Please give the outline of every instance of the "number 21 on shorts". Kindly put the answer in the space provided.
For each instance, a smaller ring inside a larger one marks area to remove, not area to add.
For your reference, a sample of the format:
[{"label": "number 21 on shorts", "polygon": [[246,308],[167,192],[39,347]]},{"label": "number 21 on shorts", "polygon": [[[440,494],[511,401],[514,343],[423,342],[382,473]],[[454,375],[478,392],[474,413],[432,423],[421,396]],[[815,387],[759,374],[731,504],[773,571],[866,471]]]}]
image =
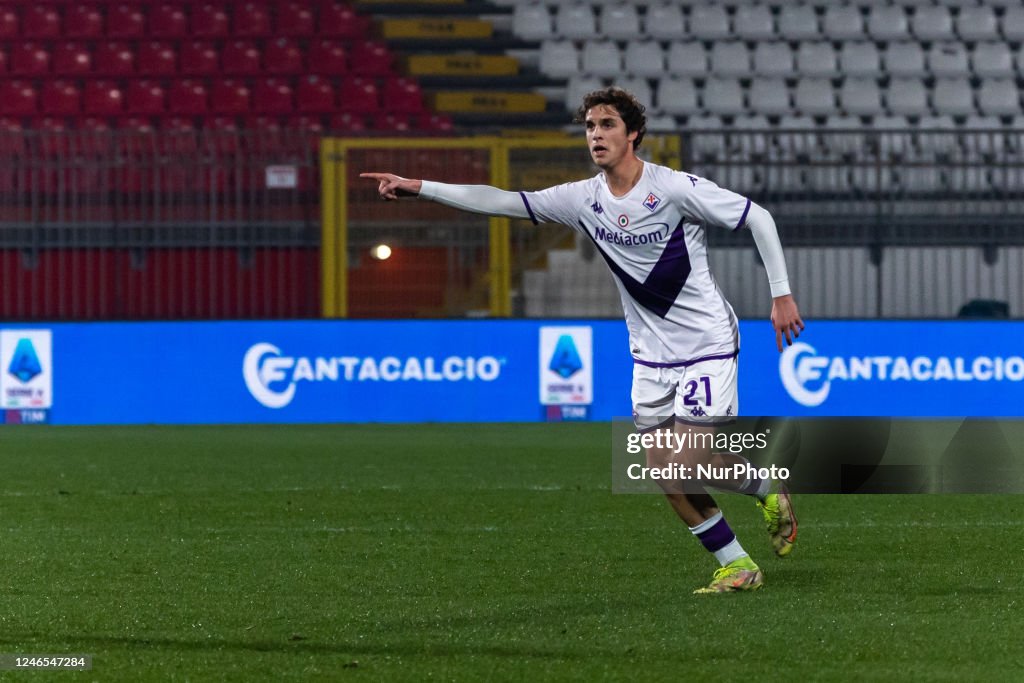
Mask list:
[{"label": "number 21 on shorts", "polygon": [[688,381],[684,386],[685,393],[683,399],[684,405],[691,406],[695,406],[699,405],[699,401],[694,398],[699,386],[703,384],[704,398],[704,405],[708,406],[712,406],[712,401],[710,385],[710,378],[707,376],[702,376],[697,379]]}]

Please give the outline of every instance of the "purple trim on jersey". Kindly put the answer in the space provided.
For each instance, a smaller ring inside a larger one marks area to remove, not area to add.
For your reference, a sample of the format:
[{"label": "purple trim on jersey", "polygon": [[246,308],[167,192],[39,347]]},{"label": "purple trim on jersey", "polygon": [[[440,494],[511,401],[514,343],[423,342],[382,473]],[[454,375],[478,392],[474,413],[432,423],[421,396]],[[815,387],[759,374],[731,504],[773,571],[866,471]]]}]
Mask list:
[{"label": "purple trim on jersey", "polygon": [[741,228],[745,223],[751,204],[751,199],[747,198],[745,208],[737,224],[733,230],[737,230]]},{"label": "purple trim on jersey", "polygon": [[674,303],[690,274],[691,266],[685,242],[684,220],[681,220],[671,235],[661,256],[644,281],[640,282],[624,271],[600,246],[581,219],[580,224],[610,268],[623,284],[627,291],[634,300],[663,319]]},{"label": "purple trim on jersey", "polygon": [[634,363],[648,367],[655,368],[669,368],[688,367],[698,363],[714,360],[723,360],[738,357],[739,349],[731,353],[711,355],[689,360],[669,363],[660,363],[642,360],[634,357],[633,359]]},{"label": "purple trim on jersey", "polygon": [[519,193],[526,208],[528,212],[530,219],[534,225],[538,225],[538,222],[534,213],[526,197],[524,192],[520,191]]}]

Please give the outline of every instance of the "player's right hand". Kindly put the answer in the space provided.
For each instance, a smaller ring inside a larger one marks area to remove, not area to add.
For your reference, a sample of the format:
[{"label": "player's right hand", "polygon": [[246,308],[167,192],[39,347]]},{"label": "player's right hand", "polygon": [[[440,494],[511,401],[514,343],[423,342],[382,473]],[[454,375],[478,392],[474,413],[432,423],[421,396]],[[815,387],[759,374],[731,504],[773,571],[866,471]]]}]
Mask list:
[{"label": "player's right hand", "polygon": [[383,200],[395,200],[401,197],[418,196],[422,185],[422,181],[414,179],[408,179],[389,173],[375,173],[369,172],[360,174],[360,178],[367,178],[379,181],[378,193]]}]

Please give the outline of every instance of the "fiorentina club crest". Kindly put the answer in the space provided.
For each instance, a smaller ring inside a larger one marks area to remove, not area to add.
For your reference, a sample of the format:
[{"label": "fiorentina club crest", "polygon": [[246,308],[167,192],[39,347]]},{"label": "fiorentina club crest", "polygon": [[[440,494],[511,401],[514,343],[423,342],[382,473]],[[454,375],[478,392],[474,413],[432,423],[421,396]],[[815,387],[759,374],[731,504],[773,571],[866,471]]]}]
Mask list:
[{"label": "fiorentina club crest", "polygon": [[644,206],[653,212],[657,207],[660,203],[661,199],[652,193],[649,193],[643,203]]}]

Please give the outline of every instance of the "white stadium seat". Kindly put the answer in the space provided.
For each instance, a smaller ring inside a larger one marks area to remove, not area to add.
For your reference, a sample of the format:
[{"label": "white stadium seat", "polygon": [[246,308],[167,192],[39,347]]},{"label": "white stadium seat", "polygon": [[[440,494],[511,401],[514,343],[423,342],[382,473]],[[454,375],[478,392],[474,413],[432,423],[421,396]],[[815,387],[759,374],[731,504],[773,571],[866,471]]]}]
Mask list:
[{"label": "white stadium seat", "polygon": [[860,76],[877,77],[881,72],[881,65],[879,53],[874,43],[870,42],[851,41],[843,43],[839,56],[839,69],[846,76]]},{"label": "white stadium seat", "polygon": [[587,76],[574,76],[569,79],[566,88],[566,106],[569,111],[575,111],[586,94],[593,91],[604,87],[604,82],[599,78]]},{"label": "white stadium seat", "polygon": [[784,140],[781,134],[777,132],[776,136],[780,141],[780,146],[784,152],[790,151],[798,155],[811,153],[816,149],[817,145],[816,125],[813,119],[808,116],[791,114],[780,117],[777,126],[779,130],[798,131],[791,134],[786,134]]},{"label": "white stadium seat", "polygon": [[969,116],[962,122],[961,129],[972,133],[964,139],[965,151],[968,158],[981,159],[989,159],[995,156],[1003,154],[1006,148],[1006,137],[1001,120],[996,116]]},{"label": "white stadium seat", "polygon": [[1000,22],[1003,38],[1009,42],[1019,42],[1024,41],[1024,7],[1018,5],[1009,7],[1005,11]]},{"label": "white stadium seat", "polygon": [[919,78],[905,77],[891,79],[886,94],[886,104],[888,111],[895,115],[904,116],[920,116],[928,114],[927,89],[923,80]]},{"label": "white stadium seat", "polygon": [[801,76],[830,77],[837,75],[838,69],[836,55],[831,43],[825,42],[806,42],[800,44],[797,50],[796,63],[796,70]]},{"label": "white stadium seat", "polygon": [[567,78],[580,74],[580,63],[578,51],[571,41],[556,41],[550,40],[542,43],[539,55],[539,69],[542,74],[552,78]]},{"label": "white stadium seat", "polygon": [[624,52],[625,69],[628,74],[636,76],[653,77],[661,77],[665,72],[665,56],[659,44],[654,41],[633,41],[628,44]]},{"label": "white stadium seat", "polygon": [[948,8],[940,6],[922,6],[915,11],[911,23],[913,34],[918,40],[927,41],[942,41],[954,39],[952,19]]},{"label": "white stadium seat", "polygon": [[918,132],[915,136],[918,149],[928,153],[932,158],[946,156],[954,152],[957,145],[956,137],[952,134],[955,129],[955,125],[951,116],[947,115],[934,115],[922,117],[918,120],[916,128],[920,130],[930,132]]},{"label": "white stadium seat", "polygon": [[691,9],[689,18],[688,35],[701,40],[717,40],[729,38],[731,34],[728,16],[724,7],[717,5],[698,5]]},{"label": "white stadium seat", "polygon": [[847,114],[855,116],[865,116],[877,114],[882,111],[881,96],[877,83],[874,79],[864,78],[846,78],[841,86],[839,94],[841,107]]},{"label": "white stadium seat", "polygon": [[[878,138],[879,144],[879,154],[882,159],[897,158],[902,157],[906,150],[909,143],[907,136],[901,133],[910,127],[907,117],[899,115],[886,115],[873,117],[872,122],[872,128],[877,131],[882,131]],[[889,131],[893,131],[890,135]]]},{"label": "white stadium seat", "polygon": [[775,37],[774,20],[770,9],[767,5],[755,4],[753,5],[742,5],[736,9],[734,20],[734,34],[742,40],[757,41],[771,40]]},{"label": "white stadium seat", "polygon": [[753,55],[753,70],[755,74],[767,76],[792,76],[794,72],[794,60],[792,50],[786,42],[771,42],[761,41],[756,44]]},{"label": "white stadium seat", "polygon": [[902,7],[890,5],[875,4],[871,7],[867,27],[867,33],[873,40],[882,41],[908,40],[909,36],[909,23],[906,12]]},{"label": "white stadium seat", "polygon": [[835,112],[836,106],[833,88],[830,80],[823,78],[801,78],[796,86],[794,103],[797,111],[804,115],[811,116],[827,115]]},{"label": "white stadium seat", "polygon": [[970,74],[968,53],[964,44],[956,42],[934,43],[928,53],[928,68],[930,73],[937,77],[962,77]]},{"label": "white stadium seat", "polygon": [[689,149],[689,156],[696,161],[722,158],[726,151],[725,135],[720,132],[722,128],[722,122],[720,118],[715,116],[696,115],[688,117],[685,128],[687,131],[696,132],[688,139]]},{"label": "white stadium seat", "polygon": [[581,4],[567,4],[558,6],[555,22],[556,30],[560,37],[578,40],[585,40],[594,38],[597,32],[596,20],[592,9],[589,5]]},{"label": "white stadium seat", "polygon": [[915,76],[922,76],[927,74],[924,51],[919,43],[913,42],[905,42],[901,43],[891,43],[886,46],[883,55],[883,61],[886,72],[893,77]]},{"label": "white stadium seat", "polygon": [[822,24],[822,33],[827,39],[840,41],[849,40],[864,39],[864,24],[863,17],[858,8],[850,5],[834,5],[827,6]]},{"label": "white stadium seat", "polygon": [[991,7],[984,5],[978,6],[967,6],[961,7],[956,23],[956,32],[963,41],[974,42],[998,39],[998,28],[996,16]]},{"label": "white stadium seat", "polygon": [[669,74],[680,76],[705,77],[709,71],[708,58],[703,44],[696,42],[675,42],[670,45],[667,54],[667,69]]},{"label": "white stadium seat", "polygon": [[621,75],[622,69],[622,57],[616,44],[610,41],[591,41],[584,45],[581,56],[582,70],[584,74],[609,78]]},{"label": "white stadium seat", "polygon": [[679,126],[675,118],[669,115],[648,115],[647,126],[649,132],[661,134],[675,134],[679,132]]},{"label": "white stadium seat", "polygon": [[984,42],[976,45],[971,55],[971,65],[974,75],[984,78],[992,77],[1007,78],[1014,76],[1014,68],[1013,59],[1009,47],[1004,42]]},{"label": "white stadium seat", "polygon": [[636,7],[632,5],[608,5],[603,8],[601,14],[601,31],[603,35],[609,38],[621,40],[628,40],[640,35],[640,23]]},{"label": "white stadium seat", "polygon": [[702,94],[703,110],[710,114],[725,116],[730,116],[744,113],[746,109],[742,89],[739,80],[731,78],[721,78],[713,77],[706,80]]},{"label": "white stadium seat", "polygon": [[[731,154],[744,159],[749,159],[764,155],[768,148],[768,137],[762,133],[772,128],[767,117],[759,114],[754,115],[738,116],[733,119],[732,128],[737,134],[731,135],[727,144]],[[746,184],[742,189],[749,192],[758,181],[748,175],[742,179]],[[744,168],[751,169],[750,165]]]},{"label": "white stadium seat", "polygon": [[689,116],[695,114],[699,109],[697,90],[693,80],[689,78],[668,77],[660,79],[657,87],[656,108],[663,113],[680,116]]},{"label": "white stadium seat", "polygon": [[984,78],[978,90],[978,107],[983,115],[998,116],[1011,116],[1017,114],[1021,111],[1020,97],[1015,80],[1011,79]]},{"label": "white stadium seat", "polygon": [[759,78],[752,81],[748,97],[750,109],[755,113],[770,116],[775,116],[789,113],[792,108],[788,89],[785,82],[782,78]]},{"label": "white stadium seat", "polygon": [[729,42],[715,42],[712,47],[710,55],[710,69],[712,74],[723,76],[749,76],[751,70],[750,63],[750,56],[745,43],[737,41]]},{"label": "white stadium seat", "polygon": [[933,86],[932,99],[932,106],[935,113],[940,115],[963,116],[975,113],[973,94],[969,81],[965,78],[938,78]]},{"label": "white stadium seat", "polygon": [[614,84],[632,93],[640,103],[648,107],[652,106],[653,102],[653,92],[647,80],[643,78],[635,77],[619,78]]},{"label": "white stadium seat", "polygon": [[538,41],[553,38],[552,20],[547,7],[540,3],[532,3],[528,4],[516,4],[513,15],[513,34],[525,40]]},{"label": "white stadium seat", "polygon": [[676,4],[668,3],[648,7],[645,19],[645,32],[647,36],[662,40],[679,40],[686,36],[684,17],[681,9]]},{"label": "white stadium seat", "polygon": [[818,19],[813,7],[801,4],[786,4],[781,7],[778,20],[778,34],[786,39],[795,41],[816,40],[821,38]]}]

